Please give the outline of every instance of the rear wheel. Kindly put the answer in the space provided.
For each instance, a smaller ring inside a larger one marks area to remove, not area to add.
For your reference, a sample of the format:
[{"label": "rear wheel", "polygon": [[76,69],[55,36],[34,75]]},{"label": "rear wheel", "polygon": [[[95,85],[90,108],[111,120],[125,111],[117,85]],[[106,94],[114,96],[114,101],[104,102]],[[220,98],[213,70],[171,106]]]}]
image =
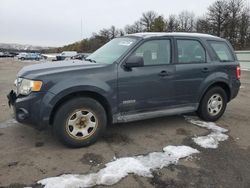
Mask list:
[{"label": "rear wheel", "polygon": [[198,111],[198,114],[200,118],[206,121],[215,121],[217,120],[223,115],[227,105],[227,95],[224,89],[220,87],[213,87],[206,92],[201,101],[200,104]]},{"label": "rear wheel", "polygon": [[54,122],[53,128],[55,133],[61,142],[62,141],[65,145],[72,147],[80,147],[87,146],[97,141],[98,137],[102,134],[105,129],[107,122],[106,112],[101,104],[95,100],[91,98],[85,97],[79,97],[81,98],[76,98],[69,101],[62,105],[57,112],[55,117]]}]

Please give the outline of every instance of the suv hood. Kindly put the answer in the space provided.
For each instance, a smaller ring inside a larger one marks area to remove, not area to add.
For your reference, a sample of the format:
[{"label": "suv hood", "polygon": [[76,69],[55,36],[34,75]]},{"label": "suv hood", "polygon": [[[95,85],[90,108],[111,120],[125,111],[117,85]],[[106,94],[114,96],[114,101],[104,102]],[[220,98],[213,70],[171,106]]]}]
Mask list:
[{"label": "suv hood", "polygon": [[17,77],[27,77],[31,78],[35,76],[50,74],[68,71],[74,70],[87,69],[97,67],[102,67],[106,65],[104,64],[92,63],[88,61],[74,60],[70,60],[66,61],[59,61],[43,63],[32,65],[26,66],[21,69],[18,73]]}]

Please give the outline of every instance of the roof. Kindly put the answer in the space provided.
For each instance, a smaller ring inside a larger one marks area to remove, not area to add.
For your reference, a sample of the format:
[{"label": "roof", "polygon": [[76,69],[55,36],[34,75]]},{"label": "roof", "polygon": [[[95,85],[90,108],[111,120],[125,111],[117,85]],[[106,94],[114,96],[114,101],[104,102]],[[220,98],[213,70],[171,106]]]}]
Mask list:
[{"label": "roof", "polygon": [[219,37],[207,34],[197,33],[193,33],[177,32],[142,32],[144,33],[139,33],[129,34],[126,36],[135,36],[144,38],[157,37],[166,36],[170,36],[175,37],[173,36],[186,37],[192,37],[207,38],[222,39],[220,38]]}]

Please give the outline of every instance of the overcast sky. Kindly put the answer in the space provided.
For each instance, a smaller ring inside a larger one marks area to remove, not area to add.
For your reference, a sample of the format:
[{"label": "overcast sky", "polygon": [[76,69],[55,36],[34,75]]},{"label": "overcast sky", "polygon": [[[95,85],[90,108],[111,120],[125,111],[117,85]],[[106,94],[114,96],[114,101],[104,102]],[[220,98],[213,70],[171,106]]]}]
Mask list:
[{"label": "overcast sky", "polygon": [[[123,28],[125,25],[130,24],[139,19],[142,13],[146,11],[153,10],[160,14],[167,16],[171,14],[177,14],[183,10],[193,11],[197,15],[203,15],[209,5],[216,0],[0,0],[0,43],[16,43],[49,46],[60,46],[81,40],[82,37],[90,37],[93,32],[97,32],[103,28],[107,28],[113,25],[119,28]],[[82,34],[81,34],[81,18],[82,20]]]}]

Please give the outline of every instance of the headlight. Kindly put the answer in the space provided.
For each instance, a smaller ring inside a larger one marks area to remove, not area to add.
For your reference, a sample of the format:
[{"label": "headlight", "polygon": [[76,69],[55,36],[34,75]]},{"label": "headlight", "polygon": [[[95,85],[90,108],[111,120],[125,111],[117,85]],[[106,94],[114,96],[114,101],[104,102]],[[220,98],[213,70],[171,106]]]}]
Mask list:
[{"label": "headlight", "polygon": [[16,82],[15,80],[17,87],[17,93],[23,95],[29,95],[32,91],[36,92],[41,90],[42,85],[42,81],[28,80],[29,79],[18,78]]}]

